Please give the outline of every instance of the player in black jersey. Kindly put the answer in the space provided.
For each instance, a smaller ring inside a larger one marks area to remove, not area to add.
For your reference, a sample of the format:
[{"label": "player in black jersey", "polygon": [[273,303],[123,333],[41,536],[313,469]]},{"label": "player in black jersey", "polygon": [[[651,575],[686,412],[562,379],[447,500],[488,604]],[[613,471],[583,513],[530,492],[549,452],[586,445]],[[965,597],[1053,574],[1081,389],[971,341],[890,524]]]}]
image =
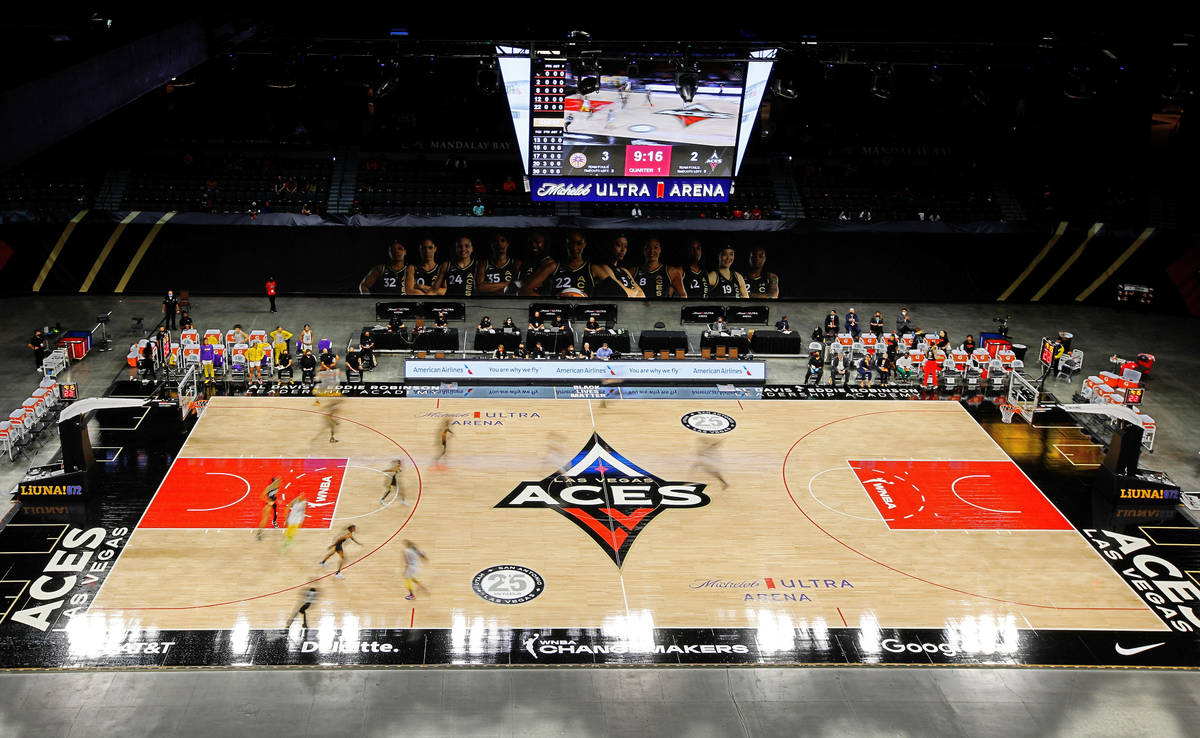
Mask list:
[{"label": "player in black jersey", "polygon": [[508,256],[509,244],[507,237],[498,233],[493,239],[490,246],[491,256],[485,261],[479,263],[476,279],[476,288],[479,294],[511,294],[515,289],[515,284],[521,269],[521,261]]},{"label": "player in black jersey", "polygon": [[597,284],[606,280],[617,281],[611,268],[605,265],[592,263],[585,260],[583,255],[587,245],[587,239],[581,231],[573,231],[567,236],[566,247],[566,258],[563,262],[547,261],[532,275],[528,283],[522,287],[521,295],[537,295],[544,284],[549,283],[549,294],[571,297],[587,297],[593,293]]},{"label": "player in black jersey", "polygon": [[466,237],[461,237],[456,240],[455,253],[456,260],[442,264],[442,277],[436,288],[436,293],[442,295],[469,297],[474,295],[476,286],[477,268],[473,255],[473,245],[470,239]]},{"label": "player in black jersey", "polygon": [[707,281],[709,288],[709,295],[718,298],[747,298],[748,294],[745,282],[741,274],[732,269],[736,254],[733,246],[725,246],[718,254],[718,269],[709,273]]},{"label": "player in black jersey", "polygon": [[766,257],[765,249],[760,246],[752,248],[749,257],[750,270],[744,277],[745,282],[750,298],[757,299],[779,299],[779,283],[777,275],[764,270]]},{"label": "player in black jersey", "polygon": [[688,298],[697,299],[707,298],[709,294],[709,286],[703,264],[703,249],[700,240],[693,240],[689,243],[688,252],[689,260],[686,267],[682,268],[682,282]]},{"label": "player in black jersey", "polygon": [[388,262],[376,265],[362,279],[359,286],[360,294],[379,294],[402,295],[408,294],[406,284],[409,268],[406,262],[406,247],[398,240],[392,243],[388,249]]},{"label": "player in black jersey", "polygon": [[426,238],[421,241],[418,248],[420,261],[408,270],[407,294],[424,294],[428,295],[437,294],[434,289],[442,276],[442,266],[436,261],[437,245],[430,239]]},{"label": "player in black jersey", "polygon": [[624,292],[624,296],[632,298],[644,298],[645,295],[635,279],[632,271],[620,264],[626,258],[628,251],[628,239],[622,234],[613,239],[610,266],[615,280],[620,286]]},{"label": "player in black jersey", "polygon": [[548,264],[554,264],[548,270],[553,271],[557,266],[557,262],[546,252],[545,239],[541,233],[535,231],[530,234],[528,240],[528,254],[519,273],[519,294],[523,296],[536,296],[540,293],[536,289],[528,287],[531,283],[532,277]]},{"label": "player in black jersey", "polygon": [[687,294],[682,278],[682,270],[678,267],[665,265],[660,261],[662,248],[658,239],[649,238],[643,246],[643,262],[636,271],[634,278],[646,297],[657,298],[671,297],[686,298]]}]

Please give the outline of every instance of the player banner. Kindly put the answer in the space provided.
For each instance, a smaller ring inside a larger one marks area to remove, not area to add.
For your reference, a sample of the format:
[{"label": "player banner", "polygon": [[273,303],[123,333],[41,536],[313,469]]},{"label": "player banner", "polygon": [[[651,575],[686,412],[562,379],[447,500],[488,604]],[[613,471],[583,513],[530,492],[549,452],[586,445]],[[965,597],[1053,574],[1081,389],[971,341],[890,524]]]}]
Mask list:
[{"label": "player banner", "polygon": [[702,179],[680,178],[635,180],[620,178],[602,178],[570,179],[559,177],[531,177],[532,200],[537,201],[580,202],[645,202],[668,203],[700,203],[727,202],[731,191],[732,179]]}]

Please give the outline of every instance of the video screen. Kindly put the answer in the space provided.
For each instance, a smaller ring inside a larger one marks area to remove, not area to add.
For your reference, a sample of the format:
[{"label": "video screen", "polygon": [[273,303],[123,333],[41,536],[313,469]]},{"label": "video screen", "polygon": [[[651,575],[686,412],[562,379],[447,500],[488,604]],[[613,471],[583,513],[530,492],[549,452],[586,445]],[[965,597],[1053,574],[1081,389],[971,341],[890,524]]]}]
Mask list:
[{"label": "video screen", "polygon": [[534,157],[534,174],[557,176],[636,177],[733,177],[744,93],[745,63],[700,64],[696,91],[691,102],[685,102],[676,89],[675,68],[669,63],[640,63],[638,74],[603,74],[598,77],[600,89],[585,95],[579,92],[579,73],[568,60],[557,60],[540,66],[535,58],[535,85],[540,78],[545,96],[533,119],[534,151],[548,154]]}]

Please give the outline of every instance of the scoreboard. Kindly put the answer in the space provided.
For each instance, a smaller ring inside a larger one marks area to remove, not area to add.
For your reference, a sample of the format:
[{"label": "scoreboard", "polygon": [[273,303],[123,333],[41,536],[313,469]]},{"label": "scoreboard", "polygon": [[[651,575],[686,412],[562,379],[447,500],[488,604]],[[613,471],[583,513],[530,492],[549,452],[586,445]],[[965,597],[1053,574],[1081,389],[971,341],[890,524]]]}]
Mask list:
[{"label": "scoreboard", "polygon": [[[706,69],[691,101],[685,102],[675,87],[674,70],[668,62],[642,64],[642,72],[635,76],[627,74],[597,75],[599,88],[583,95],[572,61],[555,52],[540,51],[529,56],[527,109],[511,91],[509,96],[518,138],[526,154],[533,200],[619,201],[624,202],[726,202],[758,109],[772,61],[726,61]],[[528,110],[526,131],[520,130],[524,110]],[[747,81],[755,82],[748,96]]]}]

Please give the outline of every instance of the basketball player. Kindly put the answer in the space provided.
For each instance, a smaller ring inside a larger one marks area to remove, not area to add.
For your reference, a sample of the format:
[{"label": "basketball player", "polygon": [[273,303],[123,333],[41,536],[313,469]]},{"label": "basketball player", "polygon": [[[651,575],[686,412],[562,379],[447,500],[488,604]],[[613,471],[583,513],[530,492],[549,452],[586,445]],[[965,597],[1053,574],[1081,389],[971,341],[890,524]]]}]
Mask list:
[{"label": "basketball player", "polygon": [[546,252],[544,236],[539,232],[534,231],[528,236],[528,256],[522,268],[518,270],[519,276],[518,282],[519,294],[523,296],[537,296],[539,292],[531,289],[527,291],[526,286],[530,284],[532,277],[548,264],[553,264],[548,271],[553,271],[557,266],[555,260]]},{"label": "basketball player", "polygon": [[[329,443],[335,443],[340,442],[335,436],[336,428],[340,421],[336,414],[340,404],[340,399],[336,399],[329,404],[325,414],[326,424],[329,430]],[[331,372],[335,386],[337,379],[337,372]]]},{"label": "basketball player", "polygon": [[287,526],[285,532],[283,547],[285,553],[292,543],[297,530],[301,527],[304,521],[306,514],[307,501],[302,491],[289,503],[288,507]]},{"label": "basketball player", "polygon": [[437,458],[437,464],[441,465],[443,458],[447,455],[448,449],[448,438],[454,434],[450,427],[450,418],[444,418],[439,431],[439,441],[441,450]]},{"label": "basketball player", "polygon": [[[406,262],[406,248],[399,240],[392,242],[387,252],[389,261],[375,266],[364,276],[359,285],[360,294],[372,294],[373,288],[376,294],[396,295],[407,295],[407,281],[409,268]],[[375,289],[377,283],[379,287]]]},{"label": "basketball player", "polygon": [[[606,115],[606,121],[605,128],[612,130],[615,126],[615,120],[616,114],[615,110],[610,107]],[[624,106],[624,102],[622,98],[622,107]]]},{"label": "basketball player", "polygon": [[764,247],[758,246],[751,249],[749,257],[750,270],[745,276],[745,283],[750,299],[779,299],[779,281],[777,275],[764,270],[766,256]]},{"label": "basketball player", "polygon": [[336,554],[339,558],[339,562],[337,570],[334,575],[334,579],[344,579],[341,571],[345,563],[346,557],[343,549],[347,539],[361,546],[362,544],[353,536],[356,529],[356,525],[349,525],[344,533],[337,538],[328,548],[330,549],[329,553],[321,560],[320,564],[323,568],[329,559]]},{"label": "basketball player", "polygon": [[403,576],[408,593],[405,597],[406,600],[415,600],[414,586],[424,594],[428,594],[429,590],[416,578],[420,571],[421,563],[428,560],[426,554],[416,547],[412,541],[406,539],[403,543],[406,566]]},{"label": "basketball player", "polygon": [[269,518],[273,527],[277,529],[277,506],[280,499],[280,492],[281,476],[274,476],[263,492],[262,497],[264,505],[258,526],[255,531],[256,539],[261,540],[262,532]]},{"label": "basketball player", "polygon": [[634,298],[643,298],[646,296],[636,281],[632,272],[621,264],[628,254],[628,239],[623,235],[618,235],[613,241],[610,267],[616,282],[622,289],[627,297]]},{"label": "basketball player", "polygon": [[384,505],[386,499],[391,492],[395,490],[400,504],[407,506],[408,504],[403,484],[400,476],[403,471],[403,459],[397,459],[391,469],[388,470],[389,477],[389,481],[384,493],[380,499],[380,506]]},{"label": "basketball player", "polygon": [[540,288],[549,280],[550,294],[575,297],[587,297],[593,293],[598,282],[608,279],[617,281],[610,267],[602,264],[593,264],[585,260],[583,255],[588,243],[582,231],[570,231],[566,241],[566,259],[562,262],[549,261],[543,264],[522,289],[522,295],[536,296]]},{"label": "basketball player", "polygon": [[667,297],[686,298],[687,294],[682,278],[682,270],[678,267],[665,265],[660,261],[662,248],[658,238],[646,239],[643,249],[644,260],[635,273],[634,279],[645,296],[659,298]]},{"label": "basketball player", "polygon": [[303,601],[295,614],[288,620],[287,627],[290,628],[292,622],[298,617],[302,618],[302,629],[308,630],[307,619],[307,611],[315,602],[318,596],[318,589],[311,587],[304,592]]},{"label": "basketball player", "polygon": [[703,264],[703,248],[700,241],[694,239],[689,244],[688,248],[689,260],[687,266],[682,271],[682,278],[686,296],[692,298],[707,298],[709,294],[709,286]]},{"label": "basketball player", "polygon": [[721,473],[720,467],[721,463],[720,454],[723,439],[719,437],[703,437],[699,442],[696,455],[699,470],[710,474],[720,481],[724,490],[729,486],[727,481]]},{"label": "basketball player", "polygon": [[476,287],[479,294],[514,294],[515,284],[521,269],[521,262],[508,256],[509,242],[506,236],[497,233],[490,245],[490,257],[479,265],[476,277]]},{"label": "basketball player", "polygon": [[426,238],[419,243],[418,250],[420,261],[406,272],[406,294],[418,294],[431,295],[436,294],[435,287],[442,277],[442,266],[436,261],[437,247],[432,239]]},{"label": "basketball player", "polygon": [[709,273],[707,281],[709,286],[709,294],[718,298],[749,298],[745,282],[741,274],[732,269],[736,254],[733,246],[726,246],[718,252],[718,269]]},{"label": "basketball player", "polygon": [[456,240],[454,261],[442,263],[440,281],[436,284],[435,293],[441,295],[465,297],[472,297],[475,292],[477,266],[473,257],[473,245],[470,239],[466,237],[461,237]]}]

